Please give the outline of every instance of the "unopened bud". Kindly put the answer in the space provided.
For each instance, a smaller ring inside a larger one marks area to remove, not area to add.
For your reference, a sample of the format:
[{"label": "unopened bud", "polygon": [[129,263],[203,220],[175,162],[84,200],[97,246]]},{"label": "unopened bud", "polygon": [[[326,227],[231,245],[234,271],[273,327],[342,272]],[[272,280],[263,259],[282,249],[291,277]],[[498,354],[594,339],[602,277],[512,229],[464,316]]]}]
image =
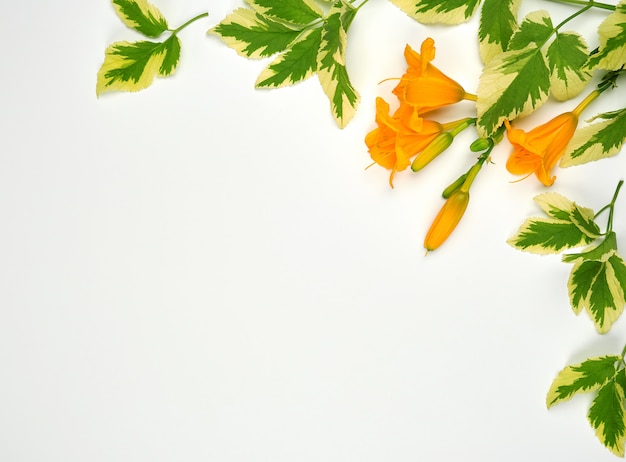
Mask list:
[{"label": "unopened bud", "polygon": [[485,138],[477,138],[470,146],[470,150],[473,152],[478,152],[483,151],[491,147],[491,142],[489,139]]},{"label": "unopened bud", "polygon": [[442,197],[446,199],[461,187],[465,181],[467,177],[467,173],[466,173],[462,175],[456,180],[448,186],[446,187],[442,193]]},{"label": "unopened bud", "polygon": [[424,240],[424,247],[429,251],[435,250],[443,244],[453,231],[460,221],[469,203],[469,192],[464,188],[460,188],[449,197],[446,201],[433,222]]},{"label": "unopened bud", "polygon": [[450,132],[442,132],[415,158],[410,168],[415,172],[416,172],[422,169],[452,144],[454,137]]}]

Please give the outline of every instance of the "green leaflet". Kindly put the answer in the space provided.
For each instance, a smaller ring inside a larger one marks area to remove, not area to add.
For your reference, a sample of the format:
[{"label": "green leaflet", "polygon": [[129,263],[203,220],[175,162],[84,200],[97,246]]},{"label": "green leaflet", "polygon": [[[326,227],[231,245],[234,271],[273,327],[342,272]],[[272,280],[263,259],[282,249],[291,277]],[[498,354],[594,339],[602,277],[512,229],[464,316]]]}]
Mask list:
[{"label": "green leaflet", "polygon": [[156,7],[145,0],[112,0],[113,5],[118,15],[127,27],[134,29],[139,32],[148,37],[157,37],[168,29],[167,21]]},{"label": "green leaflet", "polygon": [[617,70],[623,66],[626,60],[626,0],[621,0],[614,11],[600,24],[598,31],[600,43],[599,52],[590,57],[587,66],[591,69]]},{"label": "green leaflet", "polygon": [[567,100],[579,94],[589,82],[592,76],[591,72],[585,68],[585,64],[588,58],[589,54],[587,46],[583,39],[579,34],[571,32],[557,33],[554,39],[546,51],[546,55],[551,75],[550,79],[551,87],[551,92],[559,101]]},{"label": "green leaflet", "polygon": [[521,50],[532,44],[539,48],[543,46],[548,41],[554,30],[552,22],[548,12],[544,10],[539,10],[530,13],[524,18],[519,27],[511,38],[509,45],[509,50]]},{"label": "green leaflet", "polygon": [[507,50],[509,41],[514,32],[518,28],[517,20],[517,16],[521,0],[484,0],[481,12],[478,34],[480,47],[479,49],[481,58],[484,63],[488,63],[498,54]]},{"label": "green leaflet", "polygon": [[349,80],[345,60],[348,29],[358,9],[343,0],[335,0],[324,18],[318,4],[311,0],[292,0],[281,2],[270,0],[248,0],[249,5],[255,9],[239,8],[208,32],[217,35],[228,45],[247,58],[260,58],[279,54],[259,75],[254,86],[258,88],[275,88],[295,84],[317,73],[320,83],[330,102],[332,113],[338,125],[343,128],[354,115],[360,97]]},{"label": "green leaflet", "polygon": [[[589,422],[596,432],[596,435],[605,447],[618,456],[624,456],[624,444],[626,441],[626,428],[624,402],[624,390],[615,378],[614,379],[609,381],[599,389],[587,415]],[[618,374],[624,374],[623,368]]]},{"label": "green leaflet", "polygon": [[168,39],[163,42],[140,41],[136,42],[116,42],[109,46],[105,52],[105,59],[98,73],[96,89],[97,95],[110,91],[139,91],[149,86],[155,77],[165,77],[173,74],[180,58],[180,41],[175,35],[171,35]]},{"label": "green leaflet", "polygon": [[551,386],[546,397],[546,404],[548,408],[563,401],[571,399],[575,394],[593,391],[597,390],[614,376],[616,371],[616,362],[622,359],[618,356],[602,356],[604,357],[591,358],[586,360],[579,364],[567,366],[558,373]]},{"label": "green leaflet", "polygon": [[588,244],[593,240],[580,230],[580,228],[570,221],[559,220],[550,218],[532,218],[526,220],[515,235],[506,242],[520,250],[538,254],[555,254],[568,249]]},{"label": "green leaflet", "polygon": [[431,24],[435,23],[446,24],[459,24],[468,20],[476,10],[481,0],[450,0],[446,1],[434,0],[389,0],[395,5],[411,17],[424,24]]},{"label": "green leaflet", "polygon": [[288,50],[281,54],[264,70],[259,75],[255,84],[256,88],[269,87],[279,87],[293,84],[308,78],[316,72],[317,68],[317,57],[320,46],[322,29],[316,28],[305,32],[292,44]]},{"label": "green leaflet", "polygon": [[576,394],[590,392],[596,392],[587,414],[587,419],[602,444],[613,453],[619,456],[624,456],[624,445],[626,441],[626,415],[624,406],[626,379],[626,373],[623,356],[611,355],[590,358],[579,364],[567,366],[559,372],[551,385],[546,397],[546,404],[548,408],[561,402],[568,400]]},{"label": "green leaflet", "polygon": [[322,19],[324,13],[315,2],[311,0],[246,0],[247,4],[261,15],[280,21],[300,25],[307,25],[314,21]]},{"label": "green leaflet", "polygon": [[477,110],[478,116],[477,127],[480,137],[490,137],[506,119],[514,119],[530,113],[547,100],[549,91],[550,81],[549,72],[542,53],[535,47],[531,45],[521,50],[510,50],[502,53],[493,58],[485,67],[479,81],[478,89]]},{"label": "green leaflet", "polygon": [[577,130],[560,162],[560,167],[568,167],[602,159],[613,156],[619,152],[626,137],[626,108],[612,113],[602,114],[596,117],[604,119],[603,121],[588,125]]},{"label": "green leaflet", "polygon": [[266,17],[252,10],[244,8],[238,8],[230,14],[219,24],[208,31],[217,35],[223,40],[225,44],[234,49],[239,54],[248,58],[258,58],[267,57],[283,51],[301,34],[301,30],[292,28],[286,25]]},{"label": "green leaflet", "polygon": [[553,192],[548,192],[536,195],[533,199],[544,212],[553,218],[561,220],[569,221],[572,211],[578,209],[578,213],[590,220],[592,220],[594,216],[593,210],[585,207],[580,207],[574,202],[559,193]]},{"label": "green leaflet", "polygon": [[357,10],[349,4],[339,1],[331,7],[322,32],[322,40],[318,56],[318,77],[324,91],[330,100],[331,110],[339,126],[343,128],[354,115],[359,101],[359,95],[350,83],[345,64],[345,56],[347,40],[347,31]]}]

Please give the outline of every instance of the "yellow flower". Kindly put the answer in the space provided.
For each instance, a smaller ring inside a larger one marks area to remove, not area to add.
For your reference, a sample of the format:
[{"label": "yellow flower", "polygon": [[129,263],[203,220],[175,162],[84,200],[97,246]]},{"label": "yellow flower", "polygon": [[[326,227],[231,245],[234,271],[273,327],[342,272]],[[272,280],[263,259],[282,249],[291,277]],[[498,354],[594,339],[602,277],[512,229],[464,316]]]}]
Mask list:
[{"label": "yellow flower", "polygon": [[404,114],[415,110],[420,115],[447,105],[459,102],[465,99],[476,101],[476,96],[465,92],[461,85],[447,76],[429,62],[435,58],[434,40],[428,37],[421,45],[421,54],[416,52],[407,44],[404,53],[408,68],[393,92],[401,100],[401,109]]},{"label": "yellow flower", "polygon": [[600,93],[595,90],[577,106],[573,111],[560,114],[546,123],[536,127],[528,132],[512,128],[509,121],[505,120],[508,140],[514,148],[506,164],[507,170],[513,174],[530,176],[533,172],[545,186],[551,186],[557,177],[551,175],[551,171],[564,153],[577,127],[580,114]]},{"label": "yellow flower", "polygon": [[376,119],[377,127],[366,135],[365,142],[374,162],[391,171],[389,182],[392,189],[395,172],[405,170],[411,163],[411,159],[429,145],[443,130],[443,125],[430,120],[412,118],[402,119],[396,115],[389,116],[389,104],[381,98],[376,99]]}]

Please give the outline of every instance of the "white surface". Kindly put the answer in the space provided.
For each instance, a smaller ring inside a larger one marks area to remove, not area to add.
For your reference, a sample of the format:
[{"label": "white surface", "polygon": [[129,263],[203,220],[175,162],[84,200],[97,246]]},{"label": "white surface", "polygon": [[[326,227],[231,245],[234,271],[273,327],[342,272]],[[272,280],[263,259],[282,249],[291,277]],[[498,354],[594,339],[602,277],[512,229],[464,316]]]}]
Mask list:
[{"label": "white surface", "polygon": [[[95,77],[109,42],[139,38],[120,23],[108,1],[4,2],[0,3],[4,31],[0,51],[4,63],[0,85],[0,460],[10,462],[200,461],[233,462],[447,461],[616,460],[597,440],[585,417],[589,401],[584,395],[547,412],[543,399],[556,372],[567,364],[595,354],[618,353],[626,341],[624,318],[606,336],[598,336],[586,315],[574,316],[567,302],[566,282],[570,267],[553,258],[516,253],[504,242],[527,216],[538,213],[530,198],[543,190],[534,178],[515,184],[503,166],[509,149],[503,145],[475,184],[468,213],[452,238],[439,251],[424,257],[422,238],[441,204],[439,191],[472,163],[466,147],[473,137],[462,135],[453,149],[419,175],[397,174],[394,191],[388,188],[386,171],[372,166],[362,139],[373,126],[375,96],[389,98],[393,83],[376,83],[404,72],[402,50],[407,42],[416,48],[427,35],[435,37],[438,53],[435,64],[471,90],[475,89],[480,71],[475,40],[476,22],[454,28],[419,26],[386,1],[372,1],[358,14],[350,32],[349,69],[363,101],[354,121],[342,132],[333,123],[326,100],[316,79],[279,91],[254,91],[253,83],[266,62],[245,60],[204,32],[239,2],[157,1],[172,26],[208,9],[212,18],[197,22],[180,34],[184,50],[177,74],[140,93],[95,96]],[[600,163],[558,171],[554,190],[596,209],[609,201],[625,163],[624,155]],[[624,240],[626,201],[621,197],[614,228]],[[622,87],[612,101],[597,102],[589,112],[618,108]],[[566,106],[546,107],[529,124],[542,122]],[[554,4],[524,2],[524,12]]]}]

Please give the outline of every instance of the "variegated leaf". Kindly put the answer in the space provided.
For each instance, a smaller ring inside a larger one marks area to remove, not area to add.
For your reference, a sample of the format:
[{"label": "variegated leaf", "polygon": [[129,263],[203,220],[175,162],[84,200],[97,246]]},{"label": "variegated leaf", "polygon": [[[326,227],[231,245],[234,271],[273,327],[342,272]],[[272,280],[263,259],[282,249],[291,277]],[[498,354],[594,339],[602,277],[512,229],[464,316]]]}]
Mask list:
[{"label": "variegated leaf", "polygon": [[547,49],[546,55],[551,75],[550,79],[551,85],[550,90],[555,98],[562,101],[567,100],[577,95],[584,89],[591,79],[592,73],[584,67],[589,56],[587,46],[584,40],[579,34],[572,32],[557,33],[555,37]]},{"label": "variegated leaf", "polygon": [[317,28],[306,31],[296,42],[291,44],[289,49],[275,58],[259,75],[255,84],[257,88],[275,88],[290,85],[306,79],[313,75],[317,69],[317,57],[321,41],[322,28]]},{"label": "variegated leaf", "polygon": [[[624,446],[626,442],[626,427],[624,401],[625,398],[624,391],[619,383],[615,380],[610,380],[601,387],[593,401],[587,416],[590,424],[594,429],[598,438],[603,445],[617,456],[624,457]],[[617,374],[624,374],[623,368]]]},{"label": "variegated leaf", "polygon": [[602,159],[616,155],[621,149],[623,144],[626,139],[626,108],[615,112],[599,115],[605,120],[588,125],[577,130],[569,144],[565,153],[560,162],[560,167],[568,167]]},{"label": "variegated leaf", "polygon": [[513,34],[518,27],[517,20],[517,16],[521,0],[484,0],[481,10],[480,23],[478,33],[480,46],[479,51],[483,63],[488,63],[498,54],[507,50],[510,39]]},{"label": "variegated leaf", "polygon": [[320,50],[317,58],[318,68],[317,72],[319,80],[330,102],[332,112],[338,125],[343,128],[354,115],[359,101],[359,95],[352,85],[349,79],[345,62],[347,38],[347,31],[357,11],[353,6],[342,1],[337,1],[330,9],[322,30]]},{"label": "variegated leaf", "polygon": [[590,69],[618,70],[626,63],[626,0],[621,0],[617,5],[615,11],[610,14],[599,26],[598,31],[600,43],[599,52],[591,56],[587,64]]},{"label": "variegated leaf", "polygon": [[148,37],[157,37],[168,29],[168,25],[166,19],[157,8],[146,0],[112,0],[113,5],[118,15],[127,27],[134,29]]},{"label": "variegated leaf", "polygon": [[432,24],[436,23],[443,24],[459,24],[467,21],[474,14],[481,0],[450,0],[446,1],[434,0],[389,0],[395,5],[411,17],[424,24]]},{"label": "variegated leaf", "polygon": [[96,91],[97,95],[110,91],[138,91],[146,88],[152,83],[155,77],[165,77],[173,74],[179,61],[180,53],[180,40],[173,35],[163,42],[140,41],[136,42],[115,42],[105,50],[105,59],[98,73]]},{"label": "variegated leaf", "polygon": [[238,8],[217,25],[208,31],[219,36],[225,44],[234,49],[239,54],[248,58],[258,58],[267,57],[283,51],[300,35],[301,31],[265,17],[250,9],[244,8]]},{"label": "variegated leaf", "polygon": [[288,23],[302,25],[307,25],[316,20],[322,19],[323,13],[318,4],[313,0],[245,0],[248,5],[263,16]]},{"label": "variegated leaf", "polygon": [[559,253],[565,250],[589,244],[594,240],[583,233],[578,226],[570,221],[562,220],[551,218],[530,218],[525,221],[514,236],[507,240],[507,243],[520,250],[538,254],[554,254]]}]

